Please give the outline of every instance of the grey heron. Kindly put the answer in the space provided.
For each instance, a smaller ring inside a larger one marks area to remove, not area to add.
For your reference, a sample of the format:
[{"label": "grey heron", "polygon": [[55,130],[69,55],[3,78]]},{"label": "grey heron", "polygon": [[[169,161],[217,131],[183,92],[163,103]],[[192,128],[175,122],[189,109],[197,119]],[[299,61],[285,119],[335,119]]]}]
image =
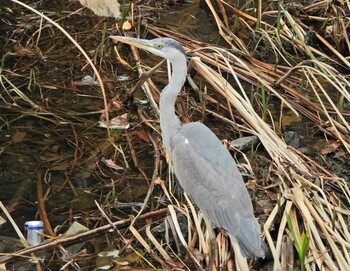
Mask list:
[{"label": "grey heron", "polygon": [[267,247],[260,235],[261,231],[253,212],[253,206],[242,177],[234,160],[227,149],[223,145],[216,135],[206,126],[198,121],[182,125],[175,111],[175,102],[185,82],[187,74],[187,55],[179,42],[169,38],[158,38],[149,40],[118,36],[110,36],[115,41],[119,41],[139,48],[166,59],[170,61],[172,68],[172,75],[168,85],[162,90],[160,98],[160,124],[163,143],[172,160],[175,174],[181,186],[206,216],[210,218],[217,227],[223,228],[234,243],[239,245],[241,252],[244,258],[259,257],[264,258]]}]

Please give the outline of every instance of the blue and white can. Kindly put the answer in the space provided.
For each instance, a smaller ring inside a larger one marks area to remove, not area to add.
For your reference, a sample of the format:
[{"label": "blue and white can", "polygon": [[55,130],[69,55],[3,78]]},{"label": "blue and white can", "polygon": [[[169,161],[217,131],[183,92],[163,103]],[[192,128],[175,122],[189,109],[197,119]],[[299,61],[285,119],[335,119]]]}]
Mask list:
[{"label": "blue and white can", "polygon": [[44,226],[42,221],[26,221],[24,225],[24,235],[28,243],[32,246],[34,246],[39,244],[44,241],[43,240]]}]

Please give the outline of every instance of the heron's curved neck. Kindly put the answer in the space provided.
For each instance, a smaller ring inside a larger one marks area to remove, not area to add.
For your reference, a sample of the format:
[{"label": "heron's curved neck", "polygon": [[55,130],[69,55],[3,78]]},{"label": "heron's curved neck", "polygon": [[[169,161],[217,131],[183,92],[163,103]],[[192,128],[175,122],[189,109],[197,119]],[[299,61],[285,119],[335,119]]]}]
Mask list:
[{"label": "heron's curved neck", "polygon": [[176,115],[175,110],[175,104],[177,96],[180,92],[185,82],[187,73],[187,61],[186,56],[182,55],[175,59],[171,61],[172,68],[173,70],[171,79],[169,83],[163,90],[160,97],[160,123],[163,140],[166,149],[170,154],[170,145],[171,139],[179,130],[181,125],[180,121]]}]

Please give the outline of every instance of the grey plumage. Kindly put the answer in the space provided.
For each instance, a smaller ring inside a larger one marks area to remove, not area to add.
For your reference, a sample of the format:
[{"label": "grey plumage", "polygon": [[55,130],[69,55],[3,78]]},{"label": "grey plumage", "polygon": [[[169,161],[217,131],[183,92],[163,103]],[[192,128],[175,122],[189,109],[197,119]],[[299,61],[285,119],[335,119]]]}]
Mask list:
[{"label": "grey plumage", "polygon": [[264,258],[267,247],[260,237],[260,228],[253,212],[253,207],[249,195],[237,166],[230,154],[211,130],[203,124],[198,122],[182,125],[176,115],[175,110],[175,101],[185,81],[187,72],[187,57],[180,43],[168,38],[161,38],[150,40],[143,40],[123,37],[111,36],[115,40],[130,44],[167,59],[172,63],[172,78],[161,94],[160,103],[160,121],[163,143],[173,162],[175,174],[181,185],[200,209],[204,213],[212,220],[215,225],[224,229],[232,240],[239,244],[242,255],[247,258],[256,256]]}]

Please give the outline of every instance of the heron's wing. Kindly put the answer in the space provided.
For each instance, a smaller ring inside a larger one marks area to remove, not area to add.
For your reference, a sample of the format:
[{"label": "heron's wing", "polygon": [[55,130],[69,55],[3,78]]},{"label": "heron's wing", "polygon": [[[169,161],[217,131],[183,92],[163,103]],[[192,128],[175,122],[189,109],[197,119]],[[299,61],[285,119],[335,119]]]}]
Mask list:
[{"label": "heron's wing", "polygon": [[245,221],[252,219],[254,220],[252,229],[246,229],[246,232],[254,232],[259,237],[260,230],[253,213],[253,207],[249,196],[240,173],[232,157],[212,131],[203,124],[197,122],[188,124],[182,126],[180,131],[171,139],[170,154],[174,165],[175,173],[181,185],[203,212],[218,226],[223,228],[228,231],[230,235],[235,237],[240,234],[240,221],[244,218]]}]

